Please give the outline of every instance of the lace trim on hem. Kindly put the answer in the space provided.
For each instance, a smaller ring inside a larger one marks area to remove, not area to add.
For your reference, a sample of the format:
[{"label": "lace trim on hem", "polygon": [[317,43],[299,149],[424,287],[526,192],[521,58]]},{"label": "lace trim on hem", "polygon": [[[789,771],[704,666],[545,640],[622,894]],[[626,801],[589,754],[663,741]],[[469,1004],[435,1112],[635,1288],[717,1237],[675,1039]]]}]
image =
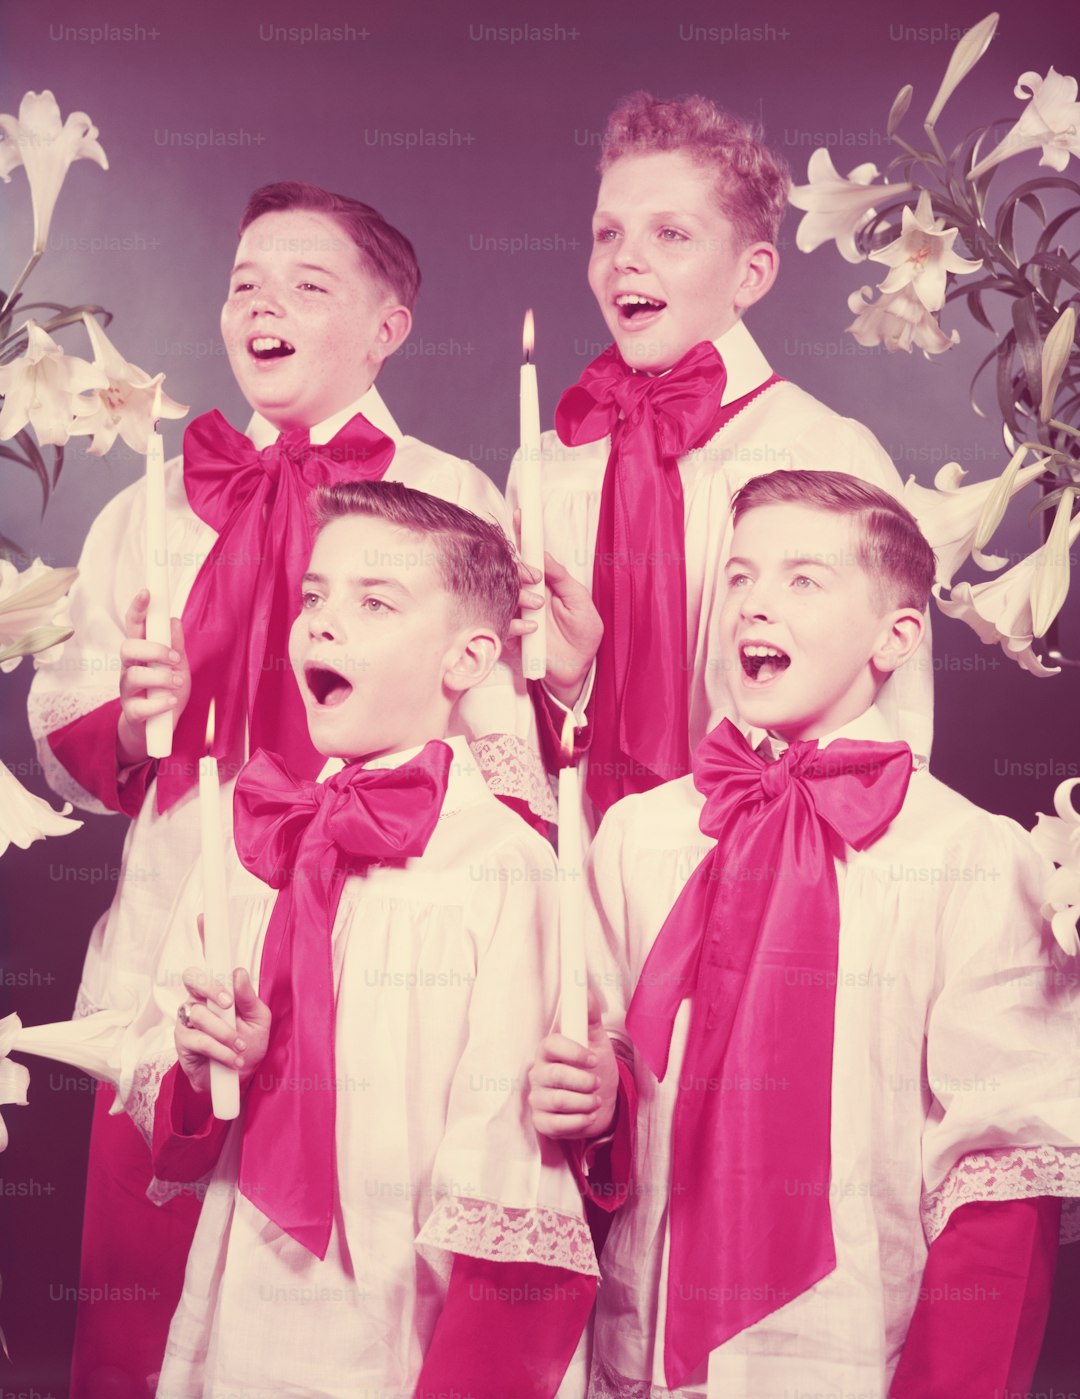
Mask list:
[{"label": "lace trim on hem", "polygon": [[512,734],[490,734],[470,742],[470,747],[487,785],[495,795],[510,797],[524,802],[542,820],[557,821],[558,812],[548,776],[545,772],[539,757],[524,740]]},{"label": "lace trim on hem", "polygon": [[584,1275],[600,1276],[588,1226],[582,1217],[565,1215],[546,1207],[515,1208],[489,1201],[453,1196],[442,1196],[417,1236],[416,1246],[441,1273],[448,1276],[446,1261],[430,1256],[434,1253],[457,1253],[498,1262],[527,1262],[570,1270]]},{"label": "lace trim on hem", "polygon": [[98,814],[115,814],[84,788],[72,777],[55,756],[48,742],[48,735],[117,697],[114,689],[101,689],[70,694],[57,693],[35,694],[32,690],[28,698],[28,717],[43,775],[48,786],[59,796],[83,810]]},{"label": "lace trim on hem", "polygon": [[[980,1201],[1001,1201],[1042,1197],[1080,1198],[1080,1149],[1042,1145],[968,1153],[955,1164],[938,1187],[923,1198],[922,1221],[928,1246],[939,1236],[954,1211],[965,1203]],[[1080,1236],[1080,1210],[1071,1207],[1062,1213],[1062,1242],[1068,1242]]]}]

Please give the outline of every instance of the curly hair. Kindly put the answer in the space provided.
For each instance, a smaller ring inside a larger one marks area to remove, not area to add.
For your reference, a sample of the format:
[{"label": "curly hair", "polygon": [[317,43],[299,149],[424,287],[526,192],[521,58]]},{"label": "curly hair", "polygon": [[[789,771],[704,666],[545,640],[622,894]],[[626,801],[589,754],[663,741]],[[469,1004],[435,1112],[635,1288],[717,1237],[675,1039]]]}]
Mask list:
[{"label": "curly hair", "polygon": [[610,116],[602,143],[599,168],[602,173],[623,156],[673,151],[685,153],[694,163],[715,173],[715,192],[719,208],[730,221],[742,246],[761,240],[775,243],[786,207],[791,181],[787,163],[763,143],[759,130],[698,94],[674,100],[655,99],[650,93],[638,92],[624,99]]}]

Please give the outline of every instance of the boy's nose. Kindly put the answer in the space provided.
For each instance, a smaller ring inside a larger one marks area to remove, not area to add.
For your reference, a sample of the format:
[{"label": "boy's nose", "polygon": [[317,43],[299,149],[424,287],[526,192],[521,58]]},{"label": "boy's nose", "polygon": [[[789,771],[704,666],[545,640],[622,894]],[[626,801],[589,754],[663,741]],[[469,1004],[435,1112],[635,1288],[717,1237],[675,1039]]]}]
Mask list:
[{"label": "boy's nose", "polygon": [[251,314],[255,315],[268,313],[273,314],[281,314],[282,304],[280,299],[271,288],[264,286],[259,288],[257,292],[253,297],[250,304]]},{"label": "boy's nose", "polygon": [[639,240],[624,236],[617,249],[614,260],[615,270],[619,272],[644,271],[647,267],[647,259],[641,244]]}]

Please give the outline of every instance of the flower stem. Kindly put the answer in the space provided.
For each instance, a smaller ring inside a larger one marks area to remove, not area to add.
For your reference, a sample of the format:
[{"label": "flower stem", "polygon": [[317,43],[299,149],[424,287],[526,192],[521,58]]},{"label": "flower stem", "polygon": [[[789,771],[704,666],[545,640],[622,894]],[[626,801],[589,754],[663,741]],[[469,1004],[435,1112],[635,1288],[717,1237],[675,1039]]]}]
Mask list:
[{"label": "flower stem", "polygon": [[39,260],[42,256],[42,252],[34,252],[23,269],[11,291],[7,296],[0,310],[0,318],[5,314]]}]

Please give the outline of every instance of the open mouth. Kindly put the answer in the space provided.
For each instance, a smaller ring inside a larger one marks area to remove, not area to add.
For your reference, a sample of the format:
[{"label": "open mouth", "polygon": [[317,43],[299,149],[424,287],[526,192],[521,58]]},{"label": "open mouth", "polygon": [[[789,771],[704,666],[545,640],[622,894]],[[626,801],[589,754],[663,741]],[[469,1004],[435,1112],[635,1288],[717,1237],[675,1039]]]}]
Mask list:
[{"label": "open mouth", "polygon": [[288,342],[278,337],[268,336],[255,336],[248,340],[248,348],[253,357],[261,361],[285,357],[295,353],[295,348]]},{"label": "open mouth", "polygon": [[620,320],[626,324],[659,312],[666,308],[667,302],[637,293],[621,293],[614,298]]},{"label": "open mouth", "polygon": [[756,684],[767,684],[790,665],[790,657],[777,647],[762,643],[742,643],[739,651],[742,668],[745,676]]},{"label": "open mouth", "polygon": [[317,705],[321,707],[334,707],[342,703],[352,691],[352,685],[338,672],[324,665],[312,664],[304,667],[304,678],[309,690]]}]

